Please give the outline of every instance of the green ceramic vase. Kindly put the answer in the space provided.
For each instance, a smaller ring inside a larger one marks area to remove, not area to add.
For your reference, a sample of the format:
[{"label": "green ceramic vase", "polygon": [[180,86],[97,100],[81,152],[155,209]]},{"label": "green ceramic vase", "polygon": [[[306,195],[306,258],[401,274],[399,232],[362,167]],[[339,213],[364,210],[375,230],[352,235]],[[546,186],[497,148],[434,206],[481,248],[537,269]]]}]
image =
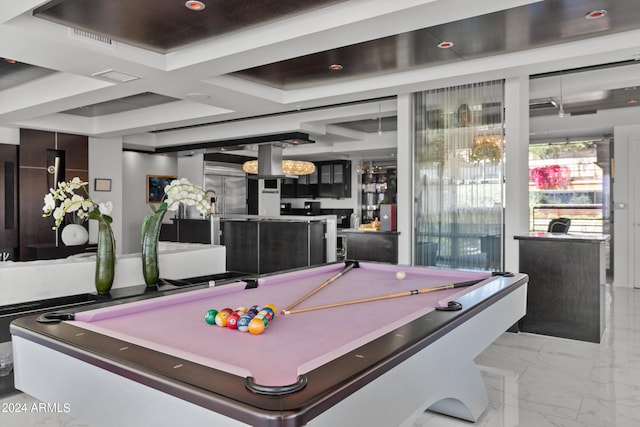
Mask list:
[{"label": "green ceramic vase", "polygon": [[113,284],[115,268],[115,241],[112,229],[108,221],[101,217],[98,217],[98,241],[96,261],[95,283],[96,289],[99,294],[108,294]]},{"label": "green ceramic vase", "polygon": [[166,212],[166,207],[162,206],[155,214],[147,218],[143,226],[142,239],[142,262],[143,274],[145,282],[148,287],[157,286],[159,281],[158,252],[158,244],[160,231],[163,219]]}]

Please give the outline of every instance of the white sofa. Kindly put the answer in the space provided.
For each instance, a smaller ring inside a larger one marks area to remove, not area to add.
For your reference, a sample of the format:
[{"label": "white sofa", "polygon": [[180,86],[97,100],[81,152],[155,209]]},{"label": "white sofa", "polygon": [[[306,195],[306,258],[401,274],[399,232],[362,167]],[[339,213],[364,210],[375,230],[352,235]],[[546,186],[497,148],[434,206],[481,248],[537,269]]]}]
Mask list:
[{"label": "white sofa", "polygon": [[[94,280],[95,276],[95,254],[82,254],[63,259],[20,262],[0,262],[0,305],[4,305],[85,293],[95,292]],[[221,273],[226,271],[226,251],[224,246],[202,244],[159,242],[159,262],[160,278],[176,279]],[[119,255],[116,260],[114,283],[112,289],[144,284],[140,253],[134,254]]]}]

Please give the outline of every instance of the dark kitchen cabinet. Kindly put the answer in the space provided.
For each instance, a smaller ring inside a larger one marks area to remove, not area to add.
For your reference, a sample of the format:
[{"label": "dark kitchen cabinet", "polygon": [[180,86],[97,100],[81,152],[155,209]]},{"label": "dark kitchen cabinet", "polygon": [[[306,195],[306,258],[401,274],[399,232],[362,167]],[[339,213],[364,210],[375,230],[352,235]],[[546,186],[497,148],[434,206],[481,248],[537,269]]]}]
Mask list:
[{"label": "dark kitchen cabinet", "polygon": [[334,161],[332,162],[321,162],[319,169],[319,197],[328,198],[336,198],[351,197],[351,161]]},{"label": "dark kitchen cabinet", "polygon": [[296,179],[288,178],[282,180],[281,189],[281,196],[287,198],[314,198],[318,197],[329,198],[343,198],[351,196],[351,161],[323,161],[321,162],[315,162],[316,169],[313,174],[301,176]]}]

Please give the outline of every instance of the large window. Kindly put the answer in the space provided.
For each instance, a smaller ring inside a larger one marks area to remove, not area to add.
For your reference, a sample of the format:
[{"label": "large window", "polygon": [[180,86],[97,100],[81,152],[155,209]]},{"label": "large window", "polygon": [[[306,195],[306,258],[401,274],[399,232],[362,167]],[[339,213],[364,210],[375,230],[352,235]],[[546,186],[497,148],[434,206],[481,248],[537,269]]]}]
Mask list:
[{"label": "large window", "polygon": [[571,219],[570,231],[586,233],[603,233],[607,209],[607,192],[604,185],[609,163],[608,140],[586,140],[582,141],[563,141],[554,143],[532,144],[529,149],[529,169],[530,231],[547,231],[550,220],[554,218],[563,217]]},{"label": "large window", "polygon": [[450,268],[501,270],[502,262],[503,207],[504,193],[503,178],[504,136],[503,113],[504,85],[501,80],[429,91],[414,94],[414,142],[415,148],[414,189],[415,211],[414,215],[415,233],[414,264],[419,265],[431,265]]}]

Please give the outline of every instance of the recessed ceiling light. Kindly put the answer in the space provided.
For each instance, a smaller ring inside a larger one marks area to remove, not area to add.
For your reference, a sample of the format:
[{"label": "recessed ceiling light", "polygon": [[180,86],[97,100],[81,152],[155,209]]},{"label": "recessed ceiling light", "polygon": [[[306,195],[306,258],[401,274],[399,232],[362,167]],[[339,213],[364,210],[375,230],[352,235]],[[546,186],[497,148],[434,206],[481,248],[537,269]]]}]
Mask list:
[{"label": "recessed ceiling light", "polygon": [[585,16],[586,19],[597,19],[603,17],[607,14],[607,11],[603,9],[599,10],[595,10],[588,12]]},{"label": "recessed ceiling light", "polygon": [[343,69],[344,67],[340,64],[331,64],[329,67],[330,70],[334,71],[338,71]]},{"label": "recessed ceiling light", "polygon": [[204,9],[205,8],[205,4],[203,2],[195,0],[189,0],[185,2],[185,5],[188,9],[196,11],[200,11]]},{"label": "recessed ceiling light", "polygon": [[441,41],[437,46],[438,48],[445,49],[451,48],[454,44],[453,42],[447,41]]}]

